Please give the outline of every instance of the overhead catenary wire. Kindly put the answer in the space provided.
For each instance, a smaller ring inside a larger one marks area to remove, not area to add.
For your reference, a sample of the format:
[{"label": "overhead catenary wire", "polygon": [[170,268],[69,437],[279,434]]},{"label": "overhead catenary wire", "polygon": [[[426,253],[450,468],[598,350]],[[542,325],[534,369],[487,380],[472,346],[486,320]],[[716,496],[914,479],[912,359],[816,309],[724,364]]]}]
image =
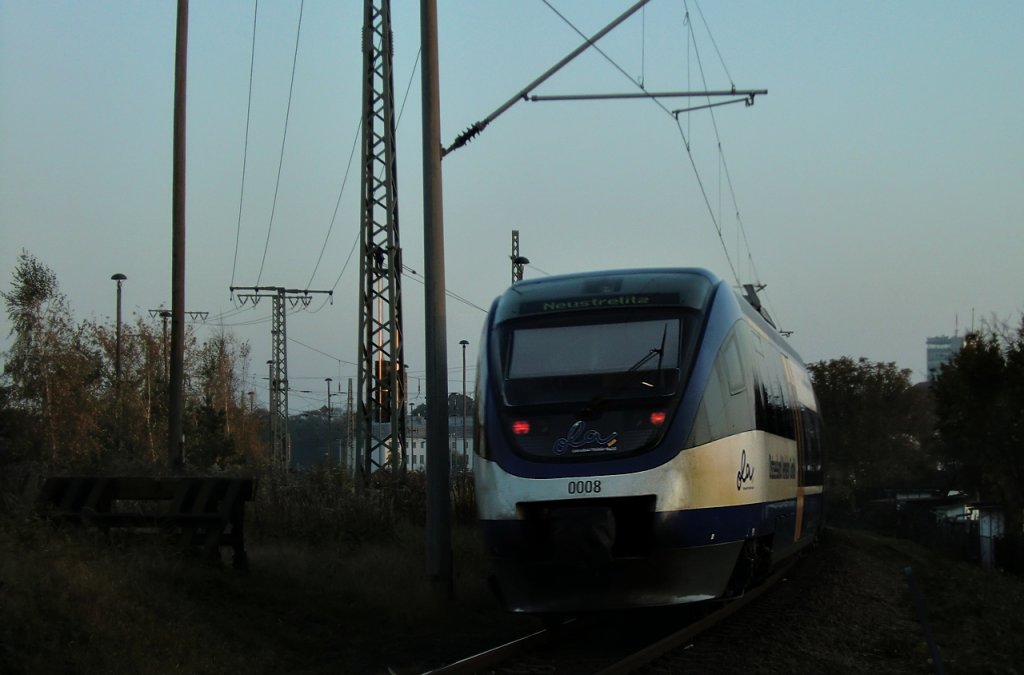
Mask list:
[{"label": "overhead catenary wire", "polygon": [[[595,43],[647,4],[650,0],[639,0],[604,28],[591,37],[583,35],[585,41],[561,60],[530,83],[484,119],[473,124],[463,132],[446,148],[442,148],[442,158],[451,152],[463,146],[484,130],[493,121],[520,100],[525,99],[530,92],[552,76],[590,47],[594,47]],[[543,0],[552,10],[557,12],[547,1]],[[627,79],[634,80],[627,74]]]},{"label": "overhead catenary wire", "polygon": [[546,276],[552,276],[552,274],[537,266],[531,263],[527,263],[527,267],[535,270]]},{"label": "overhead catenary wire", "polygon": [[641,87],[644,85],[646,60],[646,4],[641,11],[641,72],[638,81]]},{"label": "overhead catenary wire", "polygon": [[[721,214],[719,208],[719,215],[715,218],[711,204],[711,199],[700,176],[695,160],[690,150],[689,134],[679,125],[677,119],[677,125],[685,147],[690,157],[691,166],[696,176],[707,207],[712,214],[712,220],[726,253],[730,268],[738,285],[739,279],[736,269],[725,245]],[[352,148],[334,211],[326,236],[307,286],[311,285],[326,254],[326,248],[336,224],[336,220],[340,209],[340,203],[344,193],[358,141],[360,129],[357,125],[356,135]],[[646,44],[643,45],[641,76],[638,81],[635,75],[631,75],[619,66],[612,58],[593,43],[593,39],[587,37],[573,27],[573,29],[587,40],[588,46],[593,47],[612,65],[618,70],[647,96],[645,86],[645,60]],[[300,4],[299,18],[297,27],[292,68],[292,78],[289,89],[288,110],[290,112],[292,93],[294,84],[298,51],[300,42],[301,27],[303,19],[303,10]],[[274,194],[274,204],[276,208],[278,190],[282,173],[283,160],[288,132],[288,115],[286,111],[284,134],[282,140],[277,177]],[[351,248],[343,266],[334,283],[330,288],[335,289],[340,286],[340,282],[346,272],[358,243],[358,236]],[[263,255],[263,260],[260,266],[260,277],[263,272],[268,253],[271,232],[274,222],[274,213],[272,209],[267,235],[267,241]],[[487,310],[461,296],[446,289],[446,295],[458,301],[482,312],[486,312]],[[729,187],[729,191],[735,205],[735,194],[727,164],[724,163],[724,155],[722,155],[723,167]],[[752,270],[754,268],[753,261],[745,229],[740,229],[747,248],[748,256]],[[245,323],[229,324],[232,325],[250,325],[270,322],[270,317]],[[572,26],[571,22],[564,18],[547,0],[543,0],[545,4],[568,24]],[[669,115],[674,114],[660,101],[653,98],[653,102]],[[311,313],[316,313],[325,308],[328,301],[325,297],[322,304]],[[545,275],[549,273],[531,264],[530,267]],[[410,76],[410,86],[415,75],[416,65],[414,65],[413,72]],[[251,61],[250,74],[250,102],[252,94],[251,90],[252,66]],[[415,278],[415,270],[409,270],[412,274],[415,281],[423,283],[420,279]],[[706,28],[708,23],[701,12],[701,18]],[[715,43],[715,49],[721,61],[721,53]],[[255,46],[255,26],[256,18],[254,12],[254,44]],[[245,171],[245,160],[243,156],[243,178]],[[229,312],[222,315],[226,318],[233,315]],[[736,218],[740,218],[738,208],[736,208]],[[238,254],[236,234],[236,260]],[[643,3],[636,3],[639,7],[643,8]],[[241,311],[249,311],[249,308],[241,308]],[[235,273],[233,265],[232,274],[232,280]],[[407,87],[406,99],[410,93]],[[420,57],[418,53],[416,59],[418,63]],[[728,73],[723,60],[723,68]],[[402,110],[404,110],[405,100],[403,100]],[[731,73],[729,75],[730,83],[732,80]],[[244,193],[244,180],[243,182],[243,195]],[[259,277],[256,284],[260,283]],[[240,215],[242,207],[240,203]],[[714,40],[712,36],[712,44]]]},{"label": "overhead catenary wire", "polygon": [[[713,35],[698,2],[695,0],[694,3],[697,9],[699,15],[714,49],[719,58],[719,61],[731,84],[735,87],[734,81],[715,40]],[[684,7],[686,4],[685,0],[684,1]]]},{"label": "overhead catenary wire", "polygon": [[[457,294],[452,291],[445,289],[446,296],[482,312],[487,313],[486,309]],[[422,279],[418,278],[419,274],[413,269],[403,264],[403,268],[410,276],[408,277],[423,285],[425,283]]]},{"label": "overhead catenary wire", "polygon": [[288,337],[287,340],[314,352],[331,359],[339,363],[343,363],[348,365],[357,366],[357,363],[345,360],[337,357],[298,340],[292,337]]},{"label": "overhead catenary wire", "polygon": [[[713,111],[709,110],[709,114],[715,134],[717,151],[721,168],[724,173],[730,196],[733,205],[738,230],[747,253],[747,260],[755,285],[763,288],[753,257],[744,222],[739,207],[733,182],[724,151],[716,118]],[[689,15],[688,2],[684,0],[684,6],[687,17],[686,25],[693,40],[695,56],[703,85],[707,87],[707,80],[700,54],[696,47],[696,37],[693,33],[693,22],[688,20]],[[712,34],[698,2],[694,0],[694,4],[712,44],[719,58],[720,64],[732,83],[732,78]],[[778,318],[765,293],[763,299],[773,317]],[[741,284],[737,277],[737,285]]]},{"label": "overhead catenary wire", "polygon": [[[685,148],[700,191],[734,280],[738,287],[742,284],[725,239],[721,221],[715,214],[715,210],[693,155],[689,134],[683,127],[678,114],[692,111],[687,109],[676,111],[669,110],[660,100],[645,89],[644,85],[633,78],[612,58],[595,44],[591,46],[628,80],[644,93],[633,96],[647,98],[673,118]],[[728,103],[746,101],[748,105],[752,103],[754,94],[767,93],[764,90],[737,92],[731,76],[712,37],[712,42],[732,87],[728,92],[706,92],[709,103],[694,109],[709,109],[721,104],[710,104],[710,94],[726,93],[745,94],[744,98],[733,100]],[[547,0],[541,1],[580,36],[586,38],[585,34]],[[684,20],[688,28],[688,44],[692,38],[694,52],[698,54],[698,64],[700,63],[695,37],[689,17],[689,9],[684,0],[685,15]],[[711,115],[719,151],[720,161],[724,161],[724,154],[721,148],[721,141],[713,113]],[[735,194],[727,168],[725,167],[727,180],[730,185],[730,192],[735,206]],[[701,18],[710,37],[710,29],[701,11]],[[752,255],[748,243],[747,252],[753,269]],[[706,80],[701,66],[702,79],[706,88]],[[539,97],[531,97],[531,100],[544,100]],[[739,219],[738,205],[735,211]],[[745,228],[742,234],[746,242]]]}]

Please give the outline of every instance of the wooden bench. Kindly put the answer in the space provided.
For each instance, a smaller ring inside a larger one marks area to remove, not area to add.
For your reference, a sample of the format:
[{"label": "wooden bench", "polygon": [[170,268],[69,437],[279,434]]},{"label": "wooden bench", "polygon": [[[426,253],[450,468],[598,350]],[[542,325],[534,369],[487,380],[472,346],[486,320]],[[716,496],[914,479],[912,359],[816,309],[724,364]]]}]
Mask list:
[{"label": "wooden bench", "polygon": [[245,502],[253,500],[256,480],[241,478],[182,477],[153,478],[60,476],[48,478],[42,488],[41,501],[55,510],[54,517],[62,522],[73,522],[96,527],[108,533],[113,528],[153,528],[172,535],[183,549],[199,548],[207,559],[219,559],[221,545],[233,548],[233,567],[245,570],[248,561],[244,545],[244,522]]}]

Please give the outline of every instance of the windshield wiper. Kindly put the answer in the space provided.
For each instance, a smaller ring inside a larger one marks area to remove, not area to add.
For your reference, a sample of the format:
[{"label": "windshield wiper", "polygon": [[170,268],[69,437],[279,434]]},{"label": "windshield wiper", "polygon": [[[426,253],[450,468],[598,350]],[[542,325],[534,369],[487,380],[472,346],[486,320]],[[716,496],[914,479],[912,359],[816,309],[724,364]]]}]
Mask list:
[{"label": "windshield wiper", "polygon": [[[628,379],[610,391],[598,394],[584,405],[580,412],[581,419],[591,418],[598,411],[600,406],[609,398],[621,392],[630,384]],[[661,383],[661,370],[667,333],[667,322],[663,329],[663,333],[659,347],[652,348],[634,364],[624,372],[631,373],[638,370],[655,356],[659,356],[657,369],[659,376],[659,387]],[[648,386],[652,386],[648,383],[643,382]]]},{"label": "windshield wiper", "polygon": [[663,360],[665,343],[667,332],[667,322],[663,329],[663,333],[659,347],[653,348],[643,357],[625,372],[632,372],[637,370],[655,355],[658,355],[658,363],[657,370],[660,371]]}]

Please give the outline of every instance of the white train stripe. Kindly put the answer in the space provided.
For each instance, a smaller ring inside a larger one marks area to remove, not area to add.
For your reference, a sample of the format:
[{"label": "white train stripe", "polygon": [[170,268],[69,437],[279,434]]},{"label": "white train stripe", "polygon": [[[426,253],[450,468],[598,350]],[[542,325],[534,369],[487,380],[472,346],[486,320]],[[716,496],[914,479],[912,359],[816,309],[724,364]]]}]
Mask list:
[{"label": "white train stripe", "polygon": [[797,499],[802,496],[822,493],[821,486],[798,486],[797,442],[760,431],[749,431],[682,451],[666,464],[636,473],[542,479],[517,477],[506,473],[496,462],[477,458],[476,477],[480,518],[490,520],[517,519],[517,503],[578,499],[629,497],[640,495],[656,495],[656,512],[734,506]]}]

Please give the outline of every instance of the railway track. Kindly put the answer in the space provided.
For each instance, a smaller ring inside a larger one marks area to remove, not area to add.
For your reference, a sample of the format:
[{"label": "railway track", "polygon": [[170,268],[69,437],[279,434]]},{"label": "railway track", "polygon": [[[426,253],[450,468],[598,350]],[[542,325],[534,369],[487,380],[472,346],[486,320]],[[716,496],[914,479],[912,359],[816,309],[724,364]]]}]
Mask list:
[{"label": "railway track", "polygon": [[[426,675],[465,675],[480,673],[498,675],[583,674],[617,675],[636,672],[649,666],[655,672],[659,671],[657,661],[673,653],[673,672],[680,667],[678,653],[702,633],[724,622],[730,617],[753,603],[786,576],[796,561],[792,561],[775,572],[764,582],[741,597],[711,608],[683,607],[612,613],[599,613],[565,620],[545,629],[430,671]],[[409,672],[392,670],[396,674]]]}]

